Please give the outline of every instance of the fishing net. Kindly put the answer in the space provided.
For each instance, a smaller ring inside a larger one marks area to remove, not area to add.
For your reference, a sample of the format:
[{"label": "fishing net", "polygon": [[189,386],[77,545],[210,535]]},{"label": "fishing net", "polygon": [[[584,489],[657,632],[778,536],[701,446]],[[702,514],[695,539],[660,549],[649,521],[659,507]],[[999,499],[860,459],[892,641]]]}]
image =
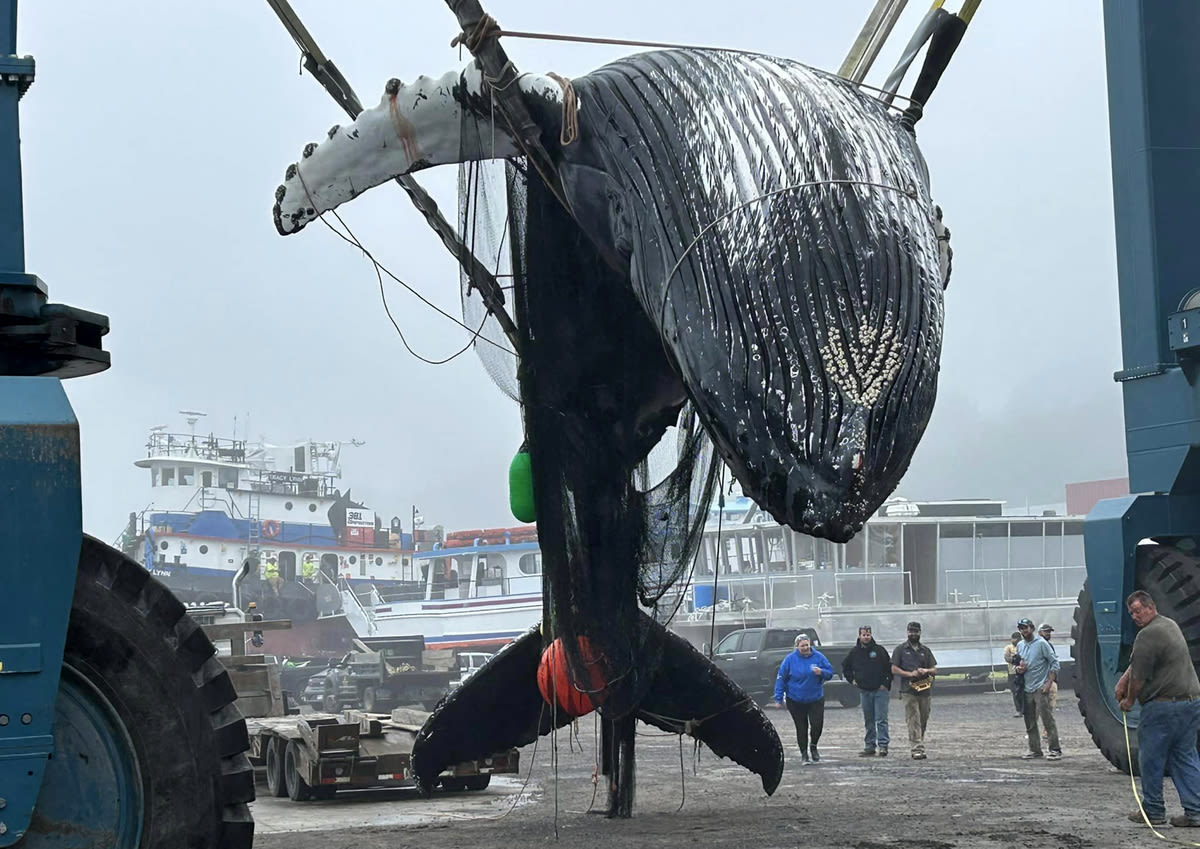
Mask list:
[{"label": "fishing net", "polygon": [[[520,334],[521,361],[502,361],[482,343],[476,345],[494,379],[521,401],[530,454],[546,585],[544,632],[563,639],[576,684],[592,680],[575,638],[586,636],[603,659],[607,684],[597,696],[610,718],[633,711],[658,670],[661,641],[640,607],[669,620],[700,538],[711,500],[718,454],[757,503],[795,529],[844,542],[892,491],[906,468],[932,410],[941,337],[943,278],[937,228],[925,167],[912,135],[881,105],[844,81],[786,60],[742,54],[680,50],[634,55],[573,82],[580,101],[580,142],[555,150],[562,197],[517,159],[498,171],[463,170],[461,222],[469,244],[497,253],[500,273],[512,275],[511,304]],[[474,281],[465,280],[464,315],[485,328]],[[464,118],[464,138],[481,124]],[[463,149],[483,150],[477,135]]]}]

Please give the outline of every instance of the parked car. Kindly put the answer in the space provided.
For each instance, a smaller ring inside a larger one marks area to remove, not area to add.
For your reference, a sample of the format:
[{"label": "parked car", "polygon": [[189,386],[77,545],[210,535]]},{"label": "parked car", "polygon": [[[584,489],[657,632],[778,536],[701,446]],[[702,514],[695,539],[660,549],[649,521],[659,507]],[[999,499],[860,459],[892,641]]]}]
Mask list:
[{"label": "parked car", "polygon": [[476,652],[467,651],[458,653],[458,678],[451,682],[451,687],[456,687],[464,682],[491,658],[493,654],[485,652]]},{"label": "parked car", "polygon": [[762,706],[773,700],[776,677],[782,660],[795,648],[794,642],[798,634],[805,633],[815,647],[828,658],[835,671],[835,677],[825,684],[826,701],[835,701],[846,707],[857,705],[859,701],[859,690],[840,676],[841,662],[852,646],[823,646],[815,629],[808,627],[791,628],[751,628],[735,630],[724,637],[713,650],[713,660],[727,675]]}]

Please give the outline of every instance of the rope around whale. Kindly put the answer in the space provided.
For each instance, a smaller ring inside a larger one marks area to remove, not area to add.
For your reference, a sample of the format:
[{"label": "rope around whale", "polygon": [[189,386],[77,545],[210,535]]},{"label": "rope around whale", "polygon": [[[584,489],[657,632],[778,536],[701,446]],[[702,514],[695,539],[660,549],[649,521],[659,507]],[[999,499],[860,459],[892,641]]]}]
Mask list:
[{"label": "rope around whale", "polygon": [[[756,53],[753,51],[737,48],[690,44],[552,33],[507,30],[503,29],[496,19],[485,12],[472,30],[460,32],[450,42],[451,47],[465,46],[472,53],[488,37],[502,37],[603,45],[627,46],[669,49],[701,50],[742,53]],[[910,104],[922,105],[910,97],[852,80],[844,80],[849,84],[859,88],[906,101]],[[887,107],[902,111],[889,102]]]},{"label": "rope around whale", "polygon": [[1127,717],[1127,712],[1122,711],[1122,722],[1126,746],[1127,760],[1129,767],[1129,774],[1132,791],[1139,811],[1142,815],[1143,821],[1155,836],[1164,841],[1178,845],[1192,847],[1200,847],[1200,843],[1193,842],[1167,836],[1158,831],[1150,821],[1142,803],[1141,795],[1137,788],[1134,776],[1133,764]]}]

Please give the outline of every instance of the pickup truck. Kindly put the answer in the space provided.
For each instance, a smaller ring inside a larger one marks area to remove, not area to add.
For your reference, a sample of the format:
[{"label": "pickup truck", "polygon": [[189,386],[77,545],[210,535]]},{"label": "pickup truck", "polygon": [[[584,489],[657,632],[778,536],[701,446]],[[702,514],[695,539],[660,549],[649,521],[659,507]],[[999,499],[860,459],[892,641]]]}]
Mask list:
[{"label": "pickup truck", "polygon": [[417,638],[419,642],[408,645],[380,646],[379,651],[348,653],[323,673],[319,673],[309,678],[300,700],[328,713],[360,708],[367,713],[383,713],[401,705],[419,704],[430,711],[449,689],[458,672],[453,666],[453,653],[448,651],[431,652],[424,649],[423,639]]},{"label": "pickup truck", "polygon": [[801,627],[797,628],[751,628],[735,630],[720,640],[713,652],[713,660],[728,676],[759,703],[764,705],[773,700],[775,681],[780,664],[786,655],[793,651],[796,635],[803,633],[808,635],[814,647],[827,657],[835,671],[835,677],[825,684],[826,701],[836,701],[846,708],[859,704],[859,690],[841,678],[840,671],[843,659],[852,646],[824,646],[814,628]]}]

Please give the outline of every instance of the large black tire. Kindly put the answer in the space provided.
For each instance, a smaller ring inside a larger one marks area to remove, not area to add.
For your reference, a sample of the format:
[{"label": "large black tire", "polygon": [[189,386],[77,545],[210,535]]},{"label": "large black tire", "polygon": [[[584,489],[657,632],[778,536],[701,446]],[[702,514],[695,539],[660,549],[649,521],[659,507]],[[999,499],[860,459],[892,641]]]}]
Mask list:
[{"label": "large black tire", "polygon": [[269,794],[274,797],[280,798],[288,796],[284,766],[284,752],[287,744],[283,738],[272,737],[267,740],[265,758],[266,780]]},{"label": "large black tire", "polygon": [[313,797],[312,788],[299,773],[297,768],[298,752],[298,742],[293,740],[287,743],[284,755],[284,768],[286,789],[288,797],[294,801],[310,801]]},{"label": "large black tire", "polygon": [[[120,764],[130,780],[126,797],[140,798],[130,817],[141,822],[140,847],[215,847],[249,849],[253,841],[253,822],[246,804],[255,798],[253,769],[245,753],[249,746],[245,721],[234,705],[236,694],[225,669],[216,657],[214,647],[171,592],[133,561],[94,538],[83,537],[63,660],[64,673],[56,715],[56,757],[49,763],[35,816],[22,847],[58,846],[64,835],[85,833],[101,824],[56,821],[55,811],[78,811],[78,796],[110,791],[111,777],[103,772],[104,762]],[[80,696],[109,723],[108,756],[95,748],[96,738],[80,737],[65,719],[85,716],[70,712],[69,701]],[[132,844],[118,841],[120,849]]]},{"label": "large black tire", "polygon": [[[1100,674],[1100,660],[1095,618],[1089,586],[1085,580],[1074,615],[1072,657],[1075,661],[1078,707],[1093,741],[1107,760],[1128,775],[1130,762],[1127,753],[1124,730],[1120,716]],[[1137,744],[1136,735],[1131,728],[1130,736],[1135,774],[1137,770]]]},{"label": "large black tire", "polygon": [[1200,557],[1183,553],[1173,547],[1158,545],[1139,547],[1138,570],[1138,586],[1151,594],[1160,613],[1174,620],[1180,627],[1187,641],[1193,664],[1200,673]]},{"label": "large black tire", "polygon": [[[1138,548],[1136,586],[1150,593],[1160,614],[1174,620],[1180,627],[1187,641],[1193,664],[1200,674],[1200,557],[1184,553],[1169,545],[1145,545]],[[1075,660],[1075,687],[1085,724],[1104,756],[1120,770],[1128,775],[1129,767],[1124,731],[1119,714],[1100,688],[1099,661],[1096,639],[1096,630],[1089,588],[1086,582],[1075,615],[1072,655]],[[1138,774],[1136,729],[1131,723],[1129,744],[1132,752],[1134,774]]]}]

